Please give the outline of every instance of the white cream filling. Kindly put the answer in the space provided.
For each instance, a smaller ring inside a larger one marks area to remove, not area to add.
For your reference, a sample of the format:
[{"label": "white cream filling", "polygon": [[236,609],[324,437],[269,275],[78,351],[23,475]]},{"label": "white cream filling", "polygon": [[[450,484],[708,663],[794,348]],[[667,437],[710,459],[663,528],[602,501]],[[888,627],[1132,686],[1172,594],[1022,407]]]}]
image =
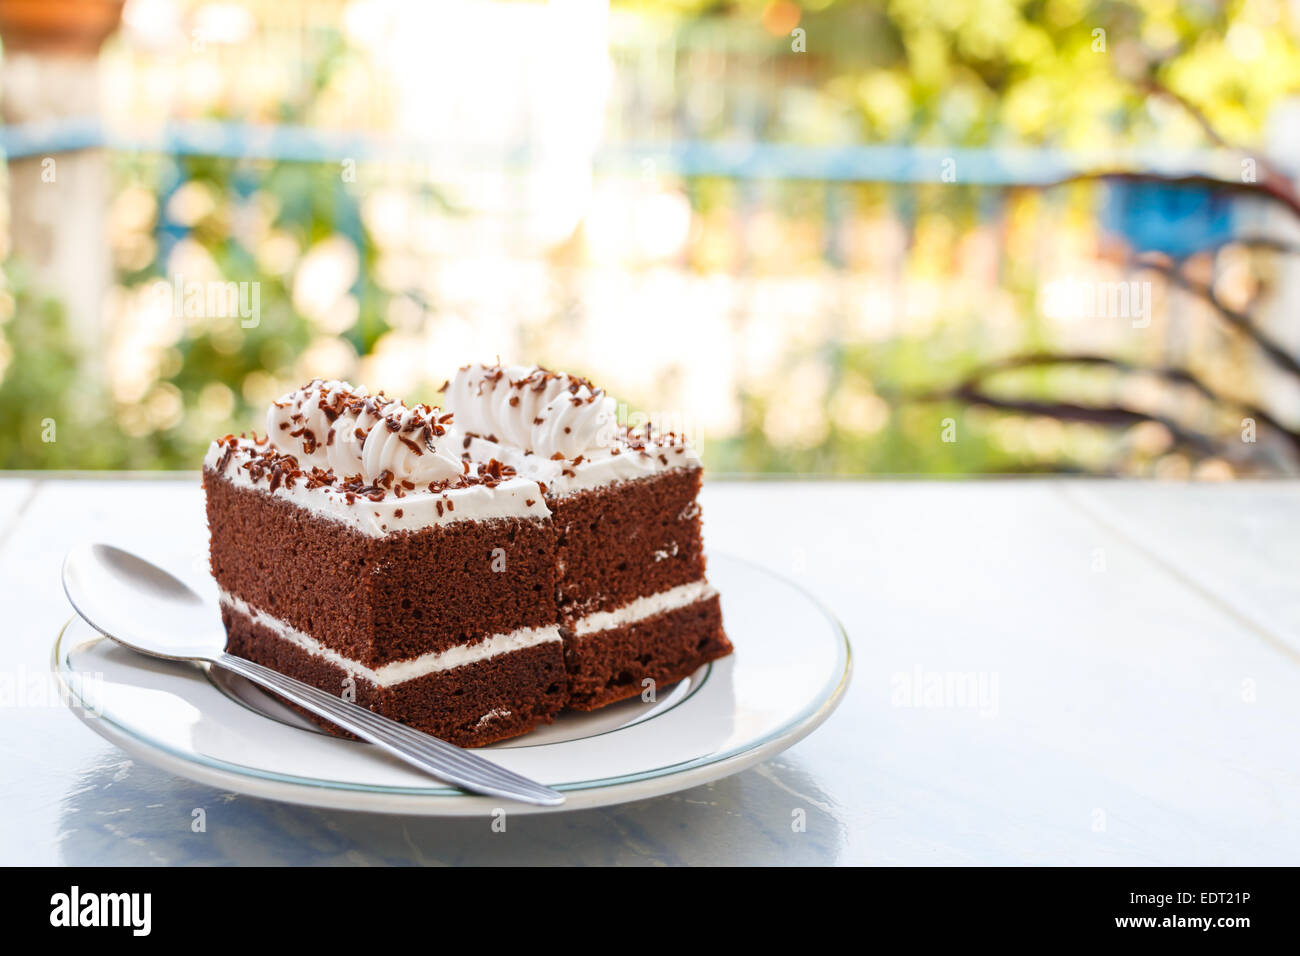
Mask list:
[{"label": "white cream filling", "polygon": [[579,619],[570,628],[578,637],[628,625],[664,612],[681,608],[716,595],[716,591],[705,579],[693,582],[640,598],[613,610],[597,612]]},{"label": "white cream filling", "polygon": [[522,628],[509,633],[497,634],[471,645],[459,645],[443,651],[430,652],[417,657],[385,664],[376,669],[348,658],[281,620],[221,589],[219,595],[222,604],[268,628],[278,637],[358,677],[380,686],[390,686],[430,674],[455,668],[561,639],[557,626]]},{"label": "white cream filling", "polygon": [[494,708],[487,713],[481,716],[478,721],[475,729],[481,728],[492,721],[510,716],[511,711],[504,709]]}]

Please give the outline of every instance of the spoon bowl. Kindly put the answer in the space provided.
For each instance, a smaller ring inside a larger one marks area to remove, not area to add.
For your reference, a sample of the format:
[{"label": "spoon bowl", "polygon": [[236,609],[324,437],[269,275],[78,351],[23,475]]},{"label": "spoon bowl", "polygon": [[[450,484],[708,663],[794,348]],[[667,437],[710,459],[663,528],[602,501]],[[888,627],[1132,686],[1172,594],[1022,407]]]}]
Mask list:
[{"label": "spoon bowl", "polygon": [[69,552],[63,567],[64,590],[77,613],[97,630],[121,644],[148,655],[172,660],[213,661],[224,651],[225,639],[218,613],[191,588],[165,570],[129,552],[105,543],[81,545]]}]

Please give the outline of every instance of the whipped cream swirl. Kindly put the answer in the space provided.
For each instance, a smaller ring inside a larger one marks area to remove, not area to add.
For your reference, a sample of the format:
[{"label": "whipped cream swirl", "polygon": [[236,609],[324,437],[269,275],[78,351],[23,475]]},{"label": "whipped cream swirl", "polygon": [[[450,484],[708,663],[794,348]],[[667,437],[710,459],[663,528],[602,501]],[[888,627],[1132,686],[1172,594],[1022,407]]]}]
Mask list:
[{"label": "whipped cream swirl", "polygon": [[386,470],[397,480],[425,483],[455,478],[468,471],[468,464],[453,452],[454,443],[448,436],[446,425],[451,419],[451,415],[438,416],[438,409],[422,404],[409,407],[397,401],[388,404],[383,422],[369,429],[362,448],[362,475],[368,480],[377,480]]},{"label": "whipped cream swirl", "polygon": [[367,434],[382,418],[389,400],[381,396],[370,396],[364,387],[356,388],[345,382],[335,380],[325,381],[319,379],[281,397],[271,404],[267,411],[266,424],[269,441],[281,452],[293,455],[304,469],[315,467],[332,470],[340,477],[362,474],[362,445]]},{"label": "whipped cream swirl", "polygon": [[448,385],[446,401],[461,431],[488,437],[547,458],[557,455],[570,459],[613,444],[617,437],[616,405],[613,399],[584,379],[531,366],[485,366],[480,364],[463,367]]},{"label": "whipped cream swirl", "polygon": [[394,480],[424,483],[456,478],[466,467],[454,450],[454,439],[447,434],[451,415],[439,415],[439,410],[426,405],[408,406],[403,402],[369,394],[364,388],[355,388],[346,382],[316,380],[280,398],[269,406],[266,422],[269,441],[278,451],[295,457],[304,471],[313,467],[332,470],[340,479],[360,475],[367,483],[379,480],[387,471]]}]

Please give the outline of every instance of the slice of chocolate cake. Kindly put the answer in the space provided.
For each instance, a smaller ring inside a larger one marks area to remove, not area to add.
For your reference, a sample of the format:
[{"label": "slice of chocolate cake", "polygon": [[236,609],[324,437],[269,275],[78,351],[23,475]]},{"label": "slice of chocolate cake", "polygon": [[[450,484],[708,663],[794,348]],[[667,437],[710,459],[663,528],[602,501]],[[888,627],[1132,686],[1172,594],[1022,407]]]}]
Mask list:
[{"label": "slice of chocolate cake", "polygon": [[336,382],[316,381],[271,405],[265,439],[227,436],[213,443],[205,459],[203,476],[211,541],[210,555],[231,651],[451,742],[472,747],[523,733],[550,719],[566,702],[567,684],[555,602],[556,534],[540,486],[494,459],[465,463],[446,416],[425,405],[410,406]]},{"label": "slice of chocolate cake", "polygon": [[722,628],[718,595],[706,580],[699,505],[701,461],[683,437],[673,435],[631,434],[618,428],[613,400],[586,380],[537,368],[474,365],[462,369],[446,387],[445,405],[454,415],[465,462],[502,461],[543,486],[557,532],[557,602],[569,684],[568,706],[588,711],[674,682],[733,649]]}]

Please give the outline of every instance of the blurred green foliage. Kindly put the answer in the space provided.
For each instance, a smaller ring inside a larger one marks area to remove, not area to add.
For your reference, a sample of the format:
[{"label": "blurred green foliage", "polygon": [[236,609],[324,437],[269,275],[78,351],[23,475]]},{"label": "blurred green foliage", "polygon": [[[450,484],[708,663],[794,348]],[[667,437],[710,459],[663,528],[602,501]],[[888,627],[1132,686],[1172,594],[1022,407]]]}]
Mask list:
[{"label": "blurred green foliage", "polygon": [[[783,0],[675,0],[670,4],[616,3],[616,8],[671,20],[678,70],[696,55],[738,58],[743,76],[773,74],[757,108],[720,112],[694,134],[718,141],[747,136],[795,143],[840,138],[853,142],[951,146],[1047,146],[1078,150],[1133,146],[1256,145],[1272,107],[1300,86],[1300,62],[1289,8],[1278,0],[1196,3],[1059,0],[822,0],[797,4]],[[1102,425],[1003,416],[953,400],[910,403],[905,397],[956,381],[991,353],[1053,347],[1037,309],[1041,277],[1033,252],[1046,231],[1095,227],[1096,190],[1057,190],[1051,199],[958,185],[850,187],[801,183],[766,184],[756,204],[737,183],[700,179],[684,184],[698,222],[682,268],[700,276],[720,272],[744,279],[784,271],[818,277],[870,272],[902,285],[948,282],[960,269],[966,241],[980,228],[997,233],[1002,246],[990,280],[1019,322],[1013,334],[990,335],[988,301],[948,296],[921,327],[869,340],[857,334],[850,308],[829,307],[817,334],[795,339],[772,376],[741,377],[738,426],[708,443],[710,465],[721,471],[823,473],[966,473],[1050,470],[1146,472],[1165,454],[1186,453],[1172,442]],[[0,337],[0,466],[7,468],[193,468],[211,436],[256,425],[273,389],[293,380],[299,357],[323,332],[295,303],[292,268],[271,269],[258,250],[271,233],[301,254],[334,234],[349,238],[361,255],[352,288],[359,317],[337,334],[354,356],[367,356],[389,331],[392,292],[375,281],[376,249],[362,214],[362,197],[331,164],[166,156],[115,156],[115,193],[133,190],[155,197],[133,240],[145,253],[119,261],[118,285],[135,291],[167,279],[167,257],[178,241],[197,245],[222,277],[257,276],[261,324],[242,329],[236,316],[188,323],[170,340],[149,345],[155,366],[143,388],[117,395],[97,368],[104,356],[84,355],[57,302],[32,290],[20,263],[8,262]],[[278,122],[311,124],[320,94],[356,59],[338,34],[318,33],[302,48],[304,83],[279,107]],[[837,200],[850,222],[896,222],[903,237],[897,256],[831,265],[823,241]],[[781,423],[785,379],[808,371],[815,384],[813,443],[785,440],[795,426]],[[778,254],[763,262],[748,244],[747,223],[754,206],[774,216],[784,234]],[[1023,375],[1029,395],[1097,387],[1072,371]],[[213,198],[209,209],[184,224],[171,219],[169,203],[184,188]],[[791,32],[806,31],[807,59],[789,90]],[[1118,389],[1113,370],[1086,373]],[[569,320],[560,315],[547,327],[562,336]],[[949,419],[962,440],[940,440]],[[424,303],[430,322],[438,322],[437,303]],[[623,396],[648,406],[656,396]],[[556,268],[571,266],[560,249]]]},{"label": "blurred green foliage", "polygon": [[[717,25],[727,38],[709,34],[707,43],[723,46],[762,42],[775,54],[790,49],[792,30],[804,30],[807,55],[820,61],[823,94],[858,115],[862,140],[946,146],[1050,144],[1074,150],[1161,142],[1205,143],[1205,132],[1197,118],[1169,107],[1179,102],[1199,113],[1229,142],[1253,142],[1275,103],[1293,94],[1300,82],[1300,62],[1291,7],[1281,0],[1234,0],[1212,3],[1165,0],[978,0],[814,0],[797,4],[783,0],[675,0],[667,5],[692,18],[685,30]],[[647,11],[662,10],[665,3],[634,1],[618,4]]]}]

